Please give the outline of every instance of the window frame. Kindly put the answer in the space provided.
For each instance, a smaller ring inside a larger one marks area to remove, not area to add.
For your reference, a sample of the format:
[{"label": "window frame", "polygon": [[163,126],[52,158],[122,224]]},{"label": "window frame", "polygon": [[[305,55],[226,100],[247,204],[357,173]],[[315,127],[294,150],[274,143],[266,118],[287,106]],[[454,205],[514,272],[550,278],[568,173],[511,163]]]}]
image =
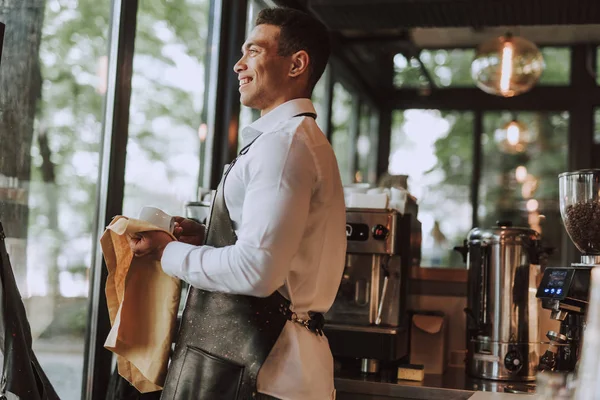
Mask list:
[{"label": "window frame", "polygon": [[[113,216],[122,214],[125,182],[126,150],[129,134],[129,119],[134,53],[137,23],[138,0],[113,0],[111,10],[111,23],[109,34],[107,88],[100,151],[100,163],[93,238],[87,325],[85,337],[83,380],[81,398],[87,400],[105,400],[113,367],[113,354],[103,347],[111,327],[106,304],[105,286],[108,274],[99,241],[105,227],[109,225]],[[210,25],[207,48],[212,50],[207,55],[207,63],[205,103],[202,119],[208,122],[209,130],[203,159],[200,164],[199,185],[214,181],[219,169],[215,167],[224,161],[227,154],[235,144],[225,135],[216,134],[231,122],[237,106],[239,114],[239,99],[230,94],[236,90],[226,90],[238,86],[236,76],[217,73],[221,70],[231,70],[237,58],[244,36],[246,8],[247,0],[241,0],[233,4],[219,0],[209,0]]]},{"label": "window frame", "polygon": [[[424,81],[425,85],[415,85],[414,83],[408,86],[398,86],[394,83],[391,85],[397,90],[416,90],[426,88],[431,88],[431,80],[435,81],[433,73],[424,63],[419,68],[421,77]],[[405,58],[407,63],[410,64],[412,59],[415,59],[420,56],[423,51],[431,52],[459,50],[457,51],[472,50],[476,51],[476,47],[462,46],[457,47],[438,47],[432,48],[428,47],[420,48],[417,55],[407,58],[405,54],[399,53],[401,55]],[[571,62],[568,67],[570,67],[568,81],[567,83],[550,84],[541,82],[537,83],[536,87],[567,87],[571,85],[572,77],[573,76],[572,71],[573,66]],[[477,88],[474,82],[473,85],[457,84],[452,84],[448,86],[440,86],[434,82],[435,86],[433,89],[477,89]],[[572,60],[573,56],[573,46],[563,45],[565,44],[559,45],[545,44],[538,47],[542,53],[545,48],[558,48],[568,50]],[[397,74],[395,67],[394,66],[394,82]],[[597,57],[600,57],[600,50],[599,48]],[[600,83],[600,78],[598,78],[598,82]],[[422,71],[424,67],[426,71]]]},{"label": "window frame", "polygon": [[[425,95],[418,89],[400,88],[395,90],[390,102],[394,110],[417,109],[461,110],[474,112],[473,176],[471,188],[471,200],[473,207],[472,225],[476,228],[479,224],[477,211],[480,201],[478,190],[481,178],[482,152],[481,139],[483,132],[483,113],[491,111],[535,111],[539,112],[564,111],[569,112],[568,159],[567,167],[569,171],[590,168],[600,168],[600,158],[593,156],[600,151],[600,144],[594,143],[594,112],[600,105],[600,87],[596,81],[596,77],[589,71],[596,71],[596,52],[600,50],[587,44],[570,45],[570,84],[565,86],[537,86],[525,94],[510,98],[489,95],[477,88],[452,87],[436,89]],[[563,264],[579,261],[579,253],[565,234],[561,246],[567,249],[563,254]],[[382,164],[380,159],[380,175],[386,171],[381,169]],[[546,47],[566,47],[549,45]]]}]

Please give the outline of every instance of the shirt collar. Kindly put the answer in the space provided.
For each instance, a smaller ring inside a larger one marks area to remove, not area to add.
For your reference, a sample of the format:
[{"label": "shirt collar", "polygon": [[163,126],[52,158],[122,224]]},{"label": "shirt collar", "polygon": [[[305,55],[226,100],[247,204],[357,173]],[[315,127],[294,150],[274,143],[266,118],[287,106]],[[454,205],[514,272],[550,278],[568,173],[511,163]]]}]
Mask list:
[{"label": "shirt collar", "polygon": [[289,119],[299,114],[308,112],[316,114],[314,106],[311,100],[307,98],[301,98],[288,101],[278,106],[246,127],[242,131],[242,139],[244,144],[248,143],[257,137],[262,133],[272,130],[281,122]]}]

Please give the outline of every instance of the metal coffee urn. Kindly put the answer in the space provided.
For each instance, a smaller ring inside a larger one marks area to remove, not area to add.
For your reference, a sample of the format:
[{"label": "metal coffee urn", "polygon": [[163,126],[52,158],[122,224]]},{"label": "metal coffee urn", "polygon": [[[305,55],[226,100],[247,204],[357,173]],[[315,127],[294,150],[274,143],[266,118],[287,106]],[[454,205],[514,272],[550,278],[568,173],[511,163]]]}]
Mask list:
[{"label": "metal coffee urn", "polygon": [[514,227],[508,222],[498,222],[498,226],[488,229],[474,228],[469,234],[464,246],[455,248],[462,253],[467,263],[468,272],[467,315],[467,373],[477,378],[512,381],[530,381],[535,379],[539,358],[539,327],[537,289],[537,278],[540,268],[540,256],[544,253],[539,232],[526,228]]}]

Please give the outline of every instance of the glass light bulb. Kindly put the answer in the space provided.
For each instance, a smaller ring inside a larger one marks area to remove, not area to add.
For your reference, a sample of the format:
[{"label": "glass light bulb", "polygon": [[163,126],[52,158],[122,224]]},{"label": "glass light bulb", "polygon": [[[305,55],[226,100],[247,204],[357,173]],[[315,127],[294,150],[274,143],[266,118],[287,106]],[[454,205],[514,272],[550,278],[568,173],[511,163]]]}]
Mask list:
[{"label": "glass light bulb", "polygon": [[511,122],[507,128],[506,130],[507,140],[509,144],[514,146],[518,144],[520,139],[520,129],[518,124],[513,122]]},{"label": "glass light bulb", "polygon": [[538,210],[539,206],[539,205],[538,201],[534,199],[527,200],[526,207],[529,212],[533,212]]},{"label": "glass light bulb", "polygon": [[524,166],[520,166],[516,168],[515,173],[515,177],[517,181],[517,182],[521,183],[525,182],[525,181],[527,177],[527,168]]},{"label": "glass light bulb", "polygon": [[515,154],[524,152],[529,144],[535,141],[536,136],[535,132],[530,131],[525,124],[515,119],[513,119],[495,132],[495,139],[500,149],[504,152],[511,154]]},{"label": "glass light bulb", "polygon": [[483,43],[477,48],[476,55],[471,65],[471,74],[478,87],[488,93],[508,97],[514,96],[530,90],[537,82],[544,68],[543,56],[535,44],[523,38],[510,35],[505,35]]},{"label": "glass light bulb", "polygon": [[502,53],[501,71],[500,82],[500,89],[503,94],[508,93],[510,89],[510,82],[511,82],[513,67],[512,69],[513,57],[513,47],[512,42],[506,41],[503,48]]}]

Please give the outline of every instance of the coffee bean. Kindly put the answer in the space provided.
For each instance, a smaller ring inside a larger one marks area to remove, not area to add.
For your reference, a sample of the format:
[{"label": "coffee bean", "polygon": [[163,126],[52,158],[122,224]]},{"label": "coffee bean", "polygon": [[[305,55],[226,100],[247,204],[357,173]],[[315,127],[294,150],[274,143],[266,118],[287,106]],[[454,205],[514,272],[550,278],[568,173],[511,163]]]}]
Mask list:
[{"label": "coffee bean", "polygon": [[583,202],[580,202],[567,206],[565,212],[565,227],[572,240],[579,250],[585,254],[590,255],[600,254],[600,202],[597,198]]}]

